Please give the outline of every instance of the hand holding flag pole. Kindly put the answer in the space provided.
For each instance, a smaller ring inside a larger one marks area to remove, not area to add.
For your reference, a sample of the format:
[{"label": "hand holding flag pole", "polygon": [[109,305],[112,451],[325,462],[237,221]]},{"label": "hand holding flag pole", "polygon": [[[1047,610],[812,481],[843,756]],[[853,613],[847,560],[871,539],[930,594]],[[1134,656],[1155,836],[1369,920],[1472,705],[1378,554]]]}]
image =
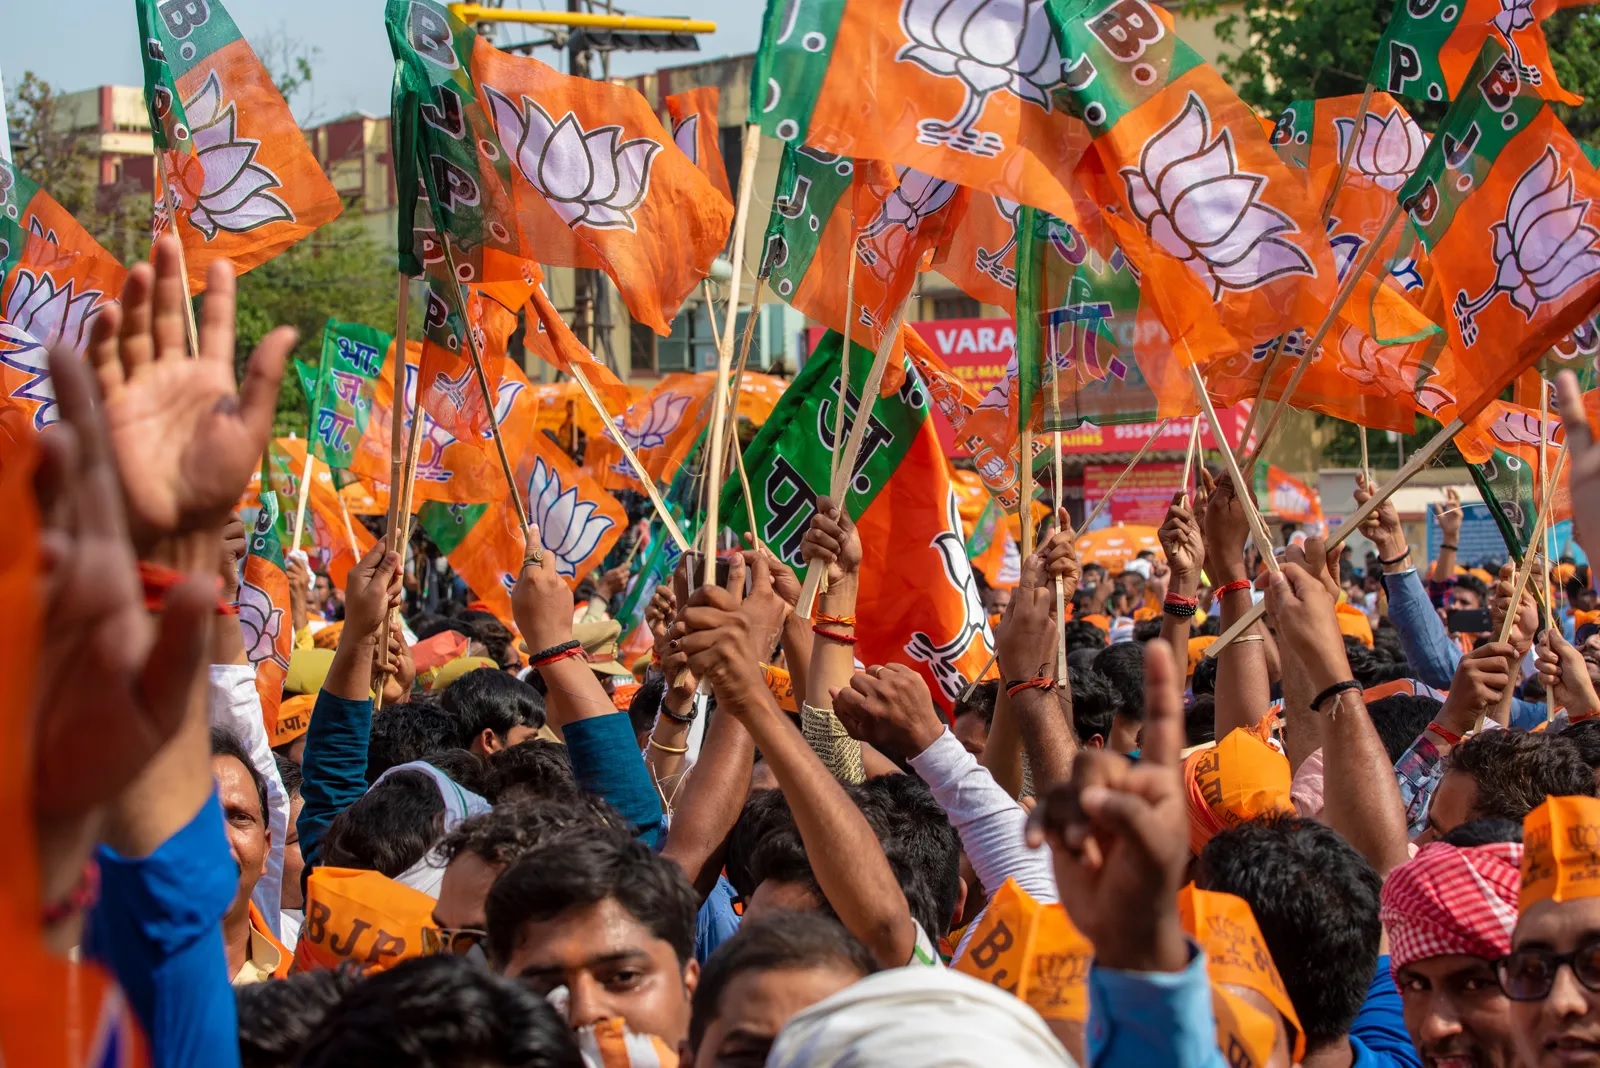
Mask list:
[{"label": "hand holding flag pole", "polygon": [[[1553,496],[1547,492],[1544,496],[1535,524],[1529,539],[1529,549],[1523,562],[1514,575],[1510,603],[1497,640],[1501,642],[1508,641],[1517,618],[1517,609],[1524,591],[1533,572],[1544,557],[1543,549],[1536,551],[1535,546],[1545,546],[1545,534],[1553,514]],[[1564,443],[1557,455],[1551,482],[1558,485],[1568,458],[1568,446]]]},{"label": "hand holding flag pole", "polygon": [[1269,571],[1276,574],[1280,569],[1273,551],[1271,537],[1257,508],[1253,487],[1245,480],[1233,450],[1228,445],[1201,371],[1191,362],[1189,366],[1195,389],[1204,414],[1218,443],[1239,500],[1250,522],[1257,549]]},{"label": "hand holding flag pole", "polygon": [[[391,476],[389,486],[389,503],[385,541],[390,552],[404,554],[407,540],[402,530],[402,520],[410,516],[404,505],[415,469],[415,458],[407,465],[404,430],[405,394],[404,388],[409,296],[409,277],[403,272],[397,272],[397,323],[393,348],[394,356],[392,372],[395,384],[390,413]],[[385,614],[375,651],[374,675],[381,679],[387,655],[390,616]],[[414,399],[412,433],[414,440],[420,421],[420,411]],[[380,680],[374,700],[375,709],[382,707],[384,686]]]}]

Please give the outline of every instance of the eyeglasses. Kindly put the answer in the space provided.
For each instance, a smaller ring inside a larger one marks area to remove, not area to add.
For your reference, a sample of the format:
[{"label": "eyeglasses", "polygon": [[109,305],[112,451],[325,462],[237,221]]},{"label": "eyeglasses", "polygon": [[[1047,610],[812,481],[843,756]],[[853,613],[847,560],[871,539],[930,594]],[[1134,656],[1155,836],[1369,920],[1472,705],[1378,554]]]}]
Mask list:
[{"label": "eyeglasses", "polygon": [[1503,992],[1510,1000],[1528,1002],[1542,1000],[1549,996],[1560,969],[1569,965],[1579,983],[1588,990],[1600,993],[1600,939],[1595,939],[1566,954],[1540,949],[1515,950],[1496,963],[1497,980]]},{"label": "eyeglasses", "polygon": [[445,955],[466,956],[473,950],[480,947],[482,942],[488,937],[485,930],[467,928],[457,929],[434,927],[422,927],[421,932],[421,944],[423,954],[429,956],[441,956]]}]

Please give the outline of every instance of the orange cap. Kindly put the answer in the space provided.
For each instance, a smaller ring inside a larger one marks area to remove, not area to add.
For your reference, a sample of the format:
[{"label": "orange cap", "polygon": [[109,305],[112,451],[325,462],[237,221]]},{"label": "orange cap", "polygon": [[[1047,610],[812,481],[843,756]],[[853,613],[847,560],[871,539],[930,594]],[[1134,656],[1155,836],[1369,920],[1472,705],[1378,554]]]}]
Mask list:
[{"label": "orange cap", "polygon": [[[1213,984],[1225,984],[1246,988],[1259,994],[1273,1005],[1291,1029],[1295,1062],[1304,1056],[1304,1036],[1295,1010],[1248,903],[1235,895],[1201,890],[1191,884],[1180,891],[1178,899],[1180,921],[1186,933],[1195,939],[1206,954],[1208,975]],[[1259,1058],[1255,1063],[1264,1064],[1268,1058]]]},{"label": "orange cap", "polygon": [[294,741],[306,733],[316,699],[316,694],[300,694],[284,697],[280,704],[270,743],[273,749]]},{"label": "orange cap", "polygon": [[1188,794],[1191,851],[1198,855],[1210,839],[1222,831],[1250,820],[1273,814],[1294,812],[1290,795],[1292,776],[1286,757],[1250,731],[1236,728],[1213,747],[1198,750],[1186,758],[1183,768]]},{"label": "orange cap", "polygon": [[1518,913],[1524,913],[1535,903],[1550,899],[1558,903],[1600,895],[1600,797],[1569,796],[1549,798],[1524,818],[1524,843]]},{"label": "orange cap", "polygon": [[366,971],[379,971],[402,960],[422,955],[421,928],[432,926],[433,897],[373,871],[318,866],[307,878],[304,920],[295,952],[296,971],[337,967],[349,960]]},{"label": "orange cap", "polygon": [[[1242,997],[1228,990],[1213,980],[1211,987],[1218,1045],[1232,1065],[1265,1065],[1270,1063],[1277,1042],[1278,1024],[1265,1012]],[[1303,1039],[1294,1056],[1297,1064],[1303,1054]]]},{"label": "orange cap", "polygon": [[1187,674],[1192,675],[1199,664],[1203,660],[1206,651],[1218,638],[1213,635],[1200,635],[1189,638],[1187,649]]},{"label": "orange cap", "polygon": [[953,969],[1012,992],[1046,1019],[1082,1023],[1088,1019],[1088,973],[1094,947],[1073,926],[1062,905],[1038,903],[1012,879],[1008,878],[990,902],[967,941],[967,952],[953,964]]},{"label": "orange cap", "polygon": [[313,636],[313,644],[315,648],[333,650],[337,648],[344,624],[342,621],[330,623],[318,630]]},{"label": "orange cap", "polygon": [[1374,645],[1374,636],[1370,621],[1364,611],[1348,603],[1340,603],[1335,606],[1340,631],[1343,635],[1357,638],[1366,648],[1371,649]]}]

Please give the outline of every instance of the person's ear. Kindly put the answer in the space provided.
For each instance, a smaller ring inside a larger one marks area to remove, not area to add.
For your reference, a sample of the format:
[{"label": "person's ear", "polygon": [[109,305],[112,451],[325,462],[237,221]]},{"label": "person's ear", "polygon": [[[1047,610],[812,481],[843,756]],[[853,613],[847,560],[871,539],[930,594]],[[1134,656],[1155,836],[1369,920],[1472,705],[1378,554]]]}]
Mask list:
[{"label": "person's ear", "polygon": [[958,876],[958,893],[954,909],[949,921],[949,927],[953,930],[958,926],[965,912],[967,897],[970,892],[969,884],[964,877]]},{"label": "person's ear", "polygon": [[486,757],[505,748],[499,737],[489,728],[484,728],[475,741],[475,747],[480,751],[482,756]]},{"label": "person's ear", "polygon": [[686,991],[691,997],[697,988],[700,978],[700,965],[698,960],[690,959],[683,968],[683,980]]},{"label": "person's ear", "polygon": [[1103,749],[1105,746],[1105,737],[1101,734],[1095,734],[1083,743],[1085,748],[1094,749]]}]

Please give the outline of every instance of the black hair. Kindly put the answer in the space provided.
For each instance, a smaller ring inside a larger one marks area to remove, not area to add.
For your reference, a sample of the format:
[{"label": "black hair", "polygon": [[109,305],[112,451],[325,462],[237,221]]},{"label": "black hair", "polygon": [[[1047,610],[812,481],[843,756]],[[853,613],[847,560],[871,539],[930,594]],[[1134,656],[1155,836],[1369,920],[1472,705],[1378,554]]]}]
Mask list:
[{"label": "black hair", "polygon": [[486,790],[487,770],[484,760],[468,749],[460,748],[451,748],[428,753],[421,758],[424,762],[441,771],[454,782],[464,789],[483,796]]},{"label": "black hair", "polygon": [[1067,658],[1069,669],[1081,671],[1090,671],[1095,657],[1099,650],[1092,648],[1080,648],[1069,652]]},{"label": "black hair", "polygon": [[504,866],[509,865],[564,831],[582,827],[595,834],[613,833],[631,836],[632,832],[625,819],[601,799],[586,797],[580,801],[526,800],[497,806],[490,812],[468,818],[443,838],[438,846],[447,863],[463,853],[472,853],[491,865]]},{"label": "black hair", "polygon": [[992,725],[999,685],[997,679],[977,683],[958,699],[954,707],[952,721],[968,714],[980,716],[987,730]]},{"label": "black hair", "polygon": [[750,899],[758,886],[769,877],[784,881],[801,881],[816,886],[787,801],[779,789],[753,791],[746,801],[728,837],[725,864],[727,878],[741,898]]},{"label": "black hair", "polygon": [[1475,592],[1486,607],[1489,602],[1489,588],[1481,579],[1469,574],[1455,576],[1453,583],[1454,589],[1463,589]]},{"label": "black hair", "polygon": [[1218,610],[1208,613],[1204,622],[1191,630],[1192,636],[1209,636],[1216,637],[1222,635],[1220,606]]},{"label": "black hair", "polygon": [[1201,745],[1215,741],[1215,696],[1209,693],[1195,695],[1189,703],[1185,713],[1185,746]]},{"label": "black hair", "polygon": [[466,748],[479,737],[488,729],[505,745],[512,729],[521,726],[537,731],[546,721],[545,699],[536,689],[503,670],[482,667],[463,674],[442,691],[438,699],[441,707],[457,720],[458,735]]},{"label": "black hair", "polygon": [[634,693],[630,699],[628,713],[633,732],[636,736],[652,729],[667,688],[667,683],[665,677],[657,675],[648,678]]},{"label": "black hair", "polygon": [[1396,662],[1369,649],[1356,638],[1344,635],[1346,655],[1351,671],[1351,677],[1362,684],[1364,689],[1411,677],[1412,671],[1405,661]]},{"label": "black hair", "polygon": [[1081,743],[1097,735],[1109,741],[1113,720],[1120,704],[1119,698],[1106,678],[1091,670],[1069,669],[1072,719],[1075,732]]},{"label": "black hair", "polygon": [[1576,745],[1561,736],[1515,730],[1493,730],[1474,735],[1453,748],[1445,762],[1445,772],[1460,771],[1470,776],[1477,785],[1476,799],[1471,810],[1472,817],[1521,820],[1551,796],[1595,796],[1594,774]]},{"label": "black hair", "polygon": [[1374,639],[1373,654],[1391,662],[1405,664],[1406,660],[1398,630],[1385,616],[1374,629]]},{"label": "black hair", "polygon": [[566,746],[556,742],[538,739],[532,739],[496,752],[490,756],[485,796],[495,803],[532,799],[576,801],[581,793],[575,780]]},{"label": "black hair", "polygon": [[1107,632],[1099,626],[1082,619],[1074,619],[1065,625],[1065,648],[1069,654],[1080,649],[1089,649],[1097,652],[1107,647],[1108,639]]},{"label": "black hair", "polygon": [[1198,887],[1240,896],[1249,904],[1305,1033],[1309,1054],[1345,1037],[1359,1014],[1375,972],[1382,931],[1379,915],[1380,877],[1367,861],[1333,830],[1315,821],[1283,816],[1247,822],[1214,836],[1199,856]]},{"label": "black hair", "polygon": [[831,967],[863,978],[879,970],[872,953],[835,919],[820,913],[803,911],[782,911],[754,918],[742,924],[733,936],[721,944],[706,962],[692,1000],[689,1047],[697,1051],[709,1025],[718,1014],[721,995],[734,980],[753,972]]},{"label": "black hair", "polygon": [[1092,670],[1107,680],[1118,697],[1117,714],[1134,721],[1142,722],[1145,713],[1143,648],[1134,642],[1121,642],[1107,647],[1096,656]]},{"label": "black hair", "polygon": [[291,799],[301,796],[303,785],[303,772],[300,765],[275,752],[274,757],[276,765],[286,796]]},{"label": "black hair", "polygon": [[912,916],[931,938],[938,939],[948,931],[960,898],[960,837],[926,783],[913,775],[888,775],[871,778],[848,790],[875,832],[907,900]]},{"label": "black hair", "polygon": [[361,980],[361,973],[351,965],[335,970],[321,969],[289,975],[283,979],[234,987],[237,1011],[241,1068],[290,1068],[298,1063],[304,1047],[325,1017]]},{"label": "black hair", "polygon": [[1191,677],[1190,684],[1190,692],[1196,695],[1214,695],[1218,664],[1218,659],[1214,657],[1201,656]]},{"label": "black hair", "polygon": [[584,1063],[568,1025],[545,999],[518,982],[495,975],[459,956],[434,956],[406,960],[361,982],[323,1019],[298,1063],[306,1068],[382,1068],[402,1064],[424,1068],[478,1068],[483,1065],[516,1066],[520,1068],[583,1068]]},{"label": "black hair", "polygon": [[400,771],[369,789],[363,796],[335,816],[327,831],[317,864],[374,871],[395,879],[423,857],[442,835],[445,806],[435,780],[421,771]]},{"label": "black hair", "polygon": [[368,743],[367,780],[369,785],[391,768],[421,759],[428,754],[451,748],[465,748],[457,719],[434,702],[418,700],[390,706],[374,714]]},{"label": "black hair", "polygon": [[1367,704],[1368,715],[1385,747],[1391,764],[1396,764],[1443,707],[1441,702],[1428,696],[1397,693]]},{"label": "black hair", "polygon": [[266,780],[251,761],[247,751],[239,738],[230,729],[213,725],[210,730],[211,752],[212,757],[232,757],[242,764],[256,791],[259,800],[261,824],[264,829],[269,827],[268,790]]},{"label": "black hair", "polygon": [[473,639],[483,644],[488,658],[494,660],[503,670],[517,667],[520,663],[520,657],[516,649],[516,637],[500,620],[490,613],[473,610],[460,612],[458,619],[470,626]]},{"label": "black hair", "polygon": [[1586,763],[1593,769],[1600,768],[1600,719],[1592,719],[1570,725],[1558,733],[1558,737],[1565,739],[1575,746]]},{"label": "black hair", "polygon": [[677,864],[659,855],[628,834],[595,834],[591,828],[580,828],[554,835],[507,868],[494,882],[486,903],[489,955],[492,962],[505,963],[514,951],[524,923],[550,921],[570,909],[587,908],[610,898],[674,950],[680,967],[693,959],[699,897]]},{"label": "black hair", "polygon": [[1496,818],[1485,818],[1466,822],[1441,837],[1441,841],[1460,848],[1465,848],[1503,842],[1522,842],[1524,827],[1522,821]]},{"label": "black hair", "polygon": [[1132,638],[1135,643],[1142,645],[1161,636],[1163,621],[1160,616],[1136,621],[1132,631]]}]

